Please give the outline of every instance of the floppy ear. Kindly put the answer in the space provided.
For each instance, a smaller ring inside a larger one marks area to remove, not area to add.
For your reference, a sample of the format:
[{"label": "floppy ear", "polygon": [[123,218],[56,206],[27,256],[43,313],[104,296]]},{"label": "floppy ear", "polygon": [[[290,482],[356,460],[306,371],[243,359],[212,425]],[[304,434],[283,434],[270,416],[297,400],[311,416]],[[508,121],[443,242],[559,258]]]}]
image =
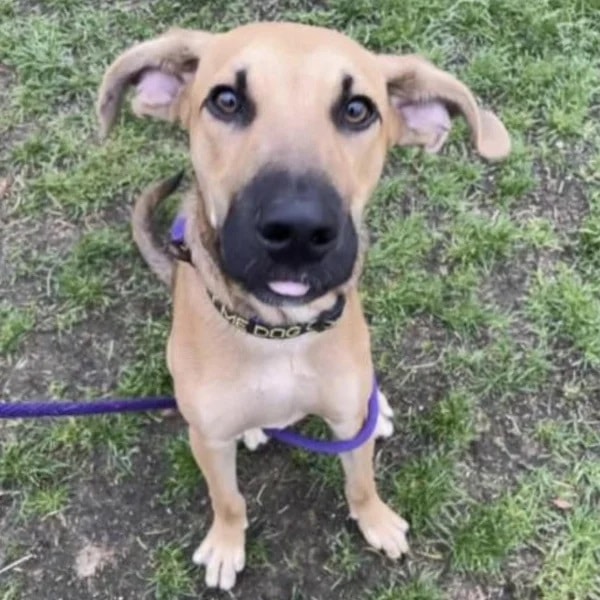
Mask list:
[{"label": "floppy ear", "polygon": [[212,37],[211,33],[182,29],[171,29],[160,37],[137,44],[126,51],[114,61],[106,71],[98,93],[97,112],[100,125],[100,134],[103,138],[108,134],[119,112],[123,97],[130,85],[135,86],[135,95],[132,101],[132,108],[138,116],[146,115],[169,120],[176,120],[179,116],[179,109],[185,89],[193,79],[202,49]]},{"label": "floppy ear", "polygon": [[415,55],[395,56],[381,54],[378,58],[387,83],[390,103],[393,112],[392,143],[400,145],[421,145],[429,152],[435,153],[441,149],[449,133],[451,126],[451,116],[458,111],[464,116],[470,128],[474,146],[480,155],[489,160],[497,160],[506,157],[510,152],[510,138],[503,124],[495,114],[478,106],[472,93],[465,85],[448,73],[439,69],[421,57]]}]

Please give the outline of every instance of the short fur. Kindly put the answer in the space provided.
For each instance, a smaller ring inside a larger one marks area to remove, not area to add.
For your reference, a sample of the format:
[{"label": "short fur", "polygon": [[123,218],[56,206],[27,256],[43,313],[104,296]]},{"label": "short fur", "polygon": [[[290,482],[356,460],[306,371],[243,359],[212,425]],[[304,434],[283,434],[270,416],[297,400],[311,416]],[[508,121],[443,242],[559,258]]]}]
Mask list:
[{"label": "short fur", "polygon": [[[358,232],[363,232],[363,210],[380,177],[388,149],[395,145],[419,145],[434,153],[442,147],[451,126],[450,115],[460,114],[467,120],[475,150],[486,159],[501,159],[510,152],[509,136],[498,117],[479,107],[467,86],[419,56],[375,55],[337,31],[286,23],[258,23],[217,34],[176,29],[126,50],[107,70],[99,92],[98,111],[102,134],[107,134],[114,123],[127,86],[136,86],[133,107],[137,114],[179,121],[188,131],[196,184],[182,205],[192,263],[173,264],[153,244],[148,224],[152,207],[174,188],[172,180],[152,187],[140,197],[134,212],[134,236],[144,257],[163,282],[173,283],[173,321],[166,354],[180,411],[188,423],[192,451],[208,485],[214,513],[213,523],[193,559],[206,567],[206,584],[229,590],[244,564],[245,502],[238,489],[235,470],[236,440],[243,435],[254,444],[263,440],[259,428],[289,426],[311,413],[323,418],[338,438],[351,438],[363,424],[373,375],[369,334],[356,287],[366,246],[363,234],[352,275],[338,287],[307,303],[264,303],[223,272],[219,238],[235,198],[261,169],[272,166],[295,173],[319,170],[336,189]],[[380,499],[375,486],[372,441],[341,457],[346,479],[345,490],[350,512],[369,543],[394,559],[407,552],[406,523]],[[274,325],[311,320],[334,303],[338,293],[346,296],[346,306],[340,321],[330,330],[283,341],[259,339],[231,327],[213,307],[207,289],[233,310]],[[242,128],[223,123],[202,108],[213,86],[232,82],[242,69],[256,110],[251,123]],[[360,134],[340,131],[331,120],[331,108],[350,75],[354,93],[369,97],[379,110],[379,120]],[[383,396],[380,432],[391,433],[390,410]]]}]

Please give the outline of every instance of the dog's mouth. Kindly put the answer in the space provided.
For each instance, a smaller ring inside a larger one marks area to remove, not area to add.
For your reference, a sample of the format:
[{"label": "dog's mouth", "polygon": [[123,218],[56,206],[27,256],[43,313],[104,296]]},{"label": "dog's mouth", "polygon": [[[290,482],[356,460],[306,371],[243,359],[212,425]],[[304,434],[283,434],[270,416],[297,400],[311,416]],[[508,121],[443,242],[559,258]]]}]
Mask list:
[{"label": "dog's mouth", "polygon": [[263,303],[273,306],[298,306],[309,303],[330,291],[329,286],[323,286],[320,281],[310,279],[305,276],[300,277],[281,274],[273,274],[264,279],[261,277],[243,282],[238,282],[250,293]]},{"label": "dog's mouth", "polygon": [[268,287],[273,293],[285,298],[290,298],[299,299],[304,297],[310,292],[310,287],[308,284],[291,280],[280,280],[278,281],[272,281],[268,283]]}]

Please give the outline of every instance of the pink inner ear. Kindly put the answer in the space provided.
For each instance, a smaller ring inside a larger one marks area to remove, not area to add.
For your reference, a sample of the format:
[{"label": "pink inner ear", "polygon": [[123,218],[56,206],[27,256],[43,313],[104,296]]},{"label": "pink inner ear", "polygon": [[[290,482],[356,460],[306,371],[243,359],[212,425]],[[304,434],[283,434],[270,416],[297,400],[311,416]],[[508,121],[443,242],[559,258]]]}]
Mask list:
[{"label": "pink inner ear", "polygon": [[177,96],[183,83],[174,75],[155,69],[149,69],[142,74],[136,87],[137,99],[146,106],[163,106],[171,104]]},{"label": "pink inner ear", "polygon": [[431,151],[437,151],[442,144],[451,128],[451,119],[447,109],[442,102],[433,100],[420,103],[398,103],[397,107],[405,122],[408,128],[426,136],[432,142],[426,145]]}]

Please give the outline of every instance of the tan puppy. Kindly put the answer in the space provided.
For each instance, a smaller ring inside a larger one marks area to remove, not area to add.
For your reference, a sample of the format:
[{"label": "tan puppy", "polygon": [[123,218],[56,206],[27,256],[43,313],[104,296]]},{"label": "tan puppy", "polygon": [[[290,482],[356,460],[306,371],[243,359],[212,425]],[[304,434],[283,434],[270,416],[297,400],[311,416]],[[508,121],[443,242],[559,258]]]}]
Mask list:
[{"label": "tan puppy", "polygon": [[[388,149],[395,145],[419,145],[434,153],[441,148],[450,128],[450,114],[462,114],[468,123],[476,151],[486,159],[500,159],[510,152],[509,136],[497,116],[478,107],[468,87],[418,56],[375,55],[338,32],[287,23],[261,23],[241,27],[221,35],[178,29],[130,48],[108,68],[99,92],[98,113],[104,135],[111,129],[127,87],[135,86],[134,112],[180,122],[188,131],[197,187],[184,203],[185,239],[192,261],[178,263],[173,280],[174,314],[166,355],[180,410],[188,423],[192,451],[208,485],[214,513],[213,525],[193,557],[196,563],[206,565],[206,584],[229,589],[244,564],[245,503],[236,482],[236,439],[250,431],[250,443],[261,442],[260,428],[289,426],[311,413],[324,418],[337,438],[352,438],[364,423],[373,377],[369,335],[356,288],[364,252],[363,210],[380,177]],[[368,542],[394,559],[407,551],[406,523],[377,496],[373,470],[373,439],[356,450],[341,455],[346,479],[345,491],[350,511]],[[270,339],[239,330],[251,319],[259,319],[265,327],[311,323],[342,303],[343,311],[330,329],[297,335],[297,326],[287,339]],[[137,209],[136,236],[143,253],[164,280],[170,280],[171,265],[151,243],[140,224],[148,207],[170,191],[168,182],[144,197]],[[231,316],[226,320],[211,298]],[[380,433],[390,427],[381,421]],[[379,407],[388,411],[383,397]]]}]

